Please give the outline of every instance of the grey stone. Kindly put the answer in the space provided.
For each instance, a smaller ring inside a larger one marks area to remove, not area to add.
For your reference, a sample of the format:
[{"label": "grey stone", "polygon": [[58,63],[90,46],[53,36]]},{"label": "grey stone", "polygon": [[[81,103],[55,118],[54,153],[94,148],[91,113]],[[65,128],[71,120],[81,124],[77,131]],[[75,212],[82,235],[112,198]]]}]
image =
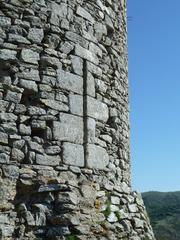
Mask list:
[{"label": "grey stone", "polygon": [[45,149],[45,153],[49,155],[56,155],[60,153],[61,152],[61,148],[58,146],[50,146]]},{"label": "grey stone", "polygon": [[16,179],[18,179],[19,175],[19,168],[17,166],[9,165],[6,166],[5,164],[2,168],[3,170],[3,172],[5,176],[6,177],[11,178],[9,177]]},{"label": "grey stone", "polygon": [[90,72],[88,72],[87,75],[87,83],[86,81],[87,87],[87,95],[94,97],[95,97],[96,94],[95,89],[95,82],[94,78]]},{"label": "grey stone", "polygon": [[107,89],[108,89],[107,85],[104,83],[105,82],[99,79],[95,79],[96,87],[97,90],[101,93],[106,93]]},{"label": "grey stone", "polygon": [[66,31],[65,37],[69,40],[75,43],[80,45],[85,48],[88,48],[88,41],[79,35],[73,32],[68,31],[67,33]]},{"label": "grey stone", "polygon": [[96,123],[94,119],[88,117],[87,120],[87,142],[90,143],[95,143],[96,137],[95,139],[96,127]]},{"label": "grey stone", "polygon": [[20,134],[25,135],[31,135],[31,127],[24,124],[20,124],[19,126],[19,130]]},{"label": "grey stone", "polygon": [[36,83],[37,82],[28,80],[20,79],[19,81],[19,85],[23,88],[24,88],[25,91],[29,93],[34,93],[38,92],[38,88]]},{"label": "grey stone", "polygon": [[86,152],[87,165],[89,168],[100,169],[105,169],[109,162],[109,157],[107,152],[104,148],[97,146],[93,144],[87,144],[87,154]]},{"label": "grey stone", "polygon": [[75,166],[82,167],[84,166],[84,149],[82,145],[73,144],[69,143],[64,143],[63,146],[63,161],[66,165],[67,164]]},{"label": "grey stone", "polygon": [[8,144],[8,134],[4,133],[5,132],[0,132],[0,143],[3,144]]},{"label": "grey stone", "polygon": [[12,161],[22,162],[22,161],[25,157],[24,153],[20,150],[15,148],[13,148],[11,153],[11,157]]},{"label": "grey stone", "polygon": [[37,43],[41,43],[43,39],[44,35],[44,33],[43,29],[39,28],[32,28],[29,30],[28,39],[31,40],[33,42]]},{"label": "grey stone", "polygon": [[66,41],[64,44],[62,44],[61,48],[60,46],[60,51],[66,54],[68,54],[74,49],[74,45],[73,45],[70,43]]},{"label": "grey stone", "polygon": [[85,9],[80,6],[78,6],[77,9],[76,13],[80,16],[91,22],[93,25],[95,22],[95,21],[93,17],[92,17],[90,13],[88,13]]},{"label": "grey stone", "polygon": [[38,120],[33,120],[31,123],[31,128],[34,129],[44,129],[42,130],[46,129],[46,121]]},{"label": "grey stone", "polygon": [[96,55],[92,52],[84,48],[77,44],[75,47],[75,55],[76,55],[93,63],[98,65],[99,61],[99,60]]},{"label": "grey stone", "polygon": [[82,76],[83,74],[83,60],[79,57],[72,55],[71,56],[72,65],[73,71],[74,73],[79,75]]},{"label": "grey stone", "polygon": [[57,79],[56,86],[66,90],[72,91],[74,92],[82,95],[83,93],[83,78],[74,74],[70,73],[64,71],[59,69],[58,71],[57,69]]},{"label": "grey stone", "polygon": [[4,112],[0,113],[0,121],[4,122],[8,122],[15,121],[17,120],[17,116],[12,113],[7,113]]},{"label": "grey stone", "polygon": [[69,97],[70,112],[73,114],[81,116],[83,116],[83,97],[79,95],[72,95],[72,93]]},{"label": "grey stone", "polygon": [[23,49],[21,52],[21,57],[23,61],[27,63],[38,64],[39,59],[40,61],[39,53],[36,52],[30,49]]},{"label": "grey stone", "polygon": [[5,60],[16,60],[16,58],[17,52],[13,50],[5,49],[0,49],[0,59]]},{"label": "grey stone", "polygon": [[90,62],[87,62],[87,70],[89,71],[96,76],[101,78],[102,76],[102,69],[94,64]]},{"label": "grey stone", "polygon": [[87,97],[87,116],[91,117],[104,122],[108,122],[107,121],[109,117],[109,112],[108,108],[106,104],[101,102],[102,101],[96,100],[97,99],[91,97]]},{"label": "grey stone", "polygon": [[69,107],[65,104],[64,103],[53,100],[45,99],[41,99],[42,104],[43,103],[50,108],[54,109],[54,110],[67,112],[69,111]]},{"label": "grey stone", "polygon": [[60,122],[53,121],[53,132],[54,138],[55,140],[66,141],[82,144],[83,142],[83,120],[81,117],[75,116],[70,114],[60,113]]},{"label": "grey stone", "polygon": [[118,218],[117,218],[115,213],[113,212],[111,212],[107,219],[109,221],[107,222],[113,223],[118,221]]},{"label": "grey stone", "polygon": [[0,16],[0,26],[2,27],[6,27],[6,28],[11,25],[11,18],[4,16]]},{"label": "grey stone", "polygon": [[14,43],[28,44],[32,43],[24,37],[20,35],[16,34],[9,34],[8,37],[8,41]]},{"label": "grey stone", "polygon": [[30,80],[39,82],[40,80],[39,71],[35,69],[29,68],[31,69],[26,69],[19,73],[18,74],[19,77],[23,79],[28,79]]},{"label": "grey stone", "polygon": [[3,153],[0,153],[0,163],[8,164],[10,159],[10,158],[7,154]]},{"label": "grey stone", "polygon": [[46,112],[43,108],[32,106],[31,105],[28,109],[28,113],[30,116],[37,115],[45,115],[46,113]]},{"label": "grey stone", "polygon": [[46,155],[36,154],[36,163],[40,165],[55,166],[59,165],[61,161],[61,160],[60,156],[56,155],[58,156],[52,156]]},{"label": "grey stone", "polygon": [[6,100],[10,102],[19,103],[21,100],[22,94],[20,93],[14,92],[9,90],[6,92],[5,99]]}]

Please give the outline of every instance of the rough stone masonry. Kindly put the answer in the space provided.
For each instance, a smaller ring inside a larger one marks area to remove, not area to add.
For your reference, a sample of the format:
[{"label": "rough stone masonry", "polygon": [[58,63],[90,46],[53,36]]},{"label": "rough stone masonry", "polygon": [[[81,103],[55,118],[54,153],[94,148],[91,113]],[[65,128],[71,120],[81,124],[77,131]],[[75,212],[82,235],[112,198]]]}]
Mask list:
[{"label": "rough stone masonry", "polygon": [[4,240],[31,240],[35,239],[84,240],[115,240],[119,239],[130,240],[153,240],[154,236],[140,195],[135,192],[131,193],[130,178],[129,132],[127,49],[126,9],[125,0],[0,0],[0,238]]}]

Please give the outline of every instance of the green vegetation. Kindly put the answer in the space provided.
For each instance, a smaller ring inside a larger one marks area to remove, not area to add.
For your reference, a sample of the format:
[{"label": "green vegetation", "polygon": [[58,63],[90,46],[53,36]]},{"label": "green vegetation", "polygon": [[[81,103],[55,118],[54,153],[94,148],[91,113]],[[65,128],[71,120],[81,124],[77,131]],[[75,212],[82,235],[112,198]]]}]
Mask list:
[{"label": "green vegetation", "polygon": [[180,192],[169,192],[165,193],[157,192],[148,192],[142,194],[146,208],[152,224],[155,235],[157,240],[179,240],[180,238]]},{"label": "green vegetation", "polygon": [[107,219],[111,213],[111,207],[110,209],[111,201],[109,199],[106,201],[106,205],[107,205],[105,210],[103,212],[104,215]]},{"label": "green vegetation", "polygon": [[66,240],[76,240],[77,239],[76,235],[72,234],[67,236],[66,235]]}]

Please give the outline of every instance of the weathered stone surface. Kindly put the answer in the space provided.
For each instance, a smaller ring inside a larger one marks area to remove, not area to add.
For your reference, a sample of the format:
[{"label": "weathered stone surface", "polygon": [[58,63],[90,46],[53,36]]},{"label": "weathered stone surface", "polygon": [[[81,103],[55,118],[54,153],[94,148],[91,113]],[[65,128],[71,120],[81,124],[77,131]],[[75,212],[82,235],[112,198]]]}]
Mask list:
[{"label": "weathered stone surface", "polygon": [[37,82],[28,80],[20,79],[19,84],[22,88],[24,88],[26,92],[30,93],[34,93],[38,92],[38,88],[36,83]]},{"label": "weathered stone surface", "polygon": [[0,26],[3,27],[7,27],[11,25],[11,18],[4,16],[0,16]]},{"label": "weathered stone surface", "polygon": [[60,164],[61,160],[60,156],[52,156],[46,155],[36,154],[36,163],[42,165],[52,166],[56,166]]},{"label": "weathered stone surface", "polygon": [[74,73],[79,75],[82,76],[83,74],[83,60],[79,57],[71,55],[72,66]]},{"label": "weathered stone surface", "polygon": [[64,143],[63,146],[63,162],[66,164],[72,165],[80,167],[83,167],[84,165],[84,149],[82,145],[73,144],[69,143]]},{"label": "weathered stone surface", "polygon": [[87,147],[87,157],[86,155],[87,160],[87,164],[89,168],[100,169],[105,169],[109,162],[109,157],[107,152],[104,148],[97,146],[93,144],[88,144]]},{"label": "weathered stone surface", "polygon": [[95,64],[98,64],[99,62],[99,61],[96,55],[92,52],[84,48],[77,44],[75,47],[75,55],[76,55],[91,62]]},{"label": "weathered stone surface", "polygon": [[16,58],[16,56],[17,52],[13,50],[5,49],[0,49],[0,59],[5,60],[15,60]]},{"label": "weathered stone surface", "polygon": [[85,48],[88,48],[88,41],[79,35],[73,32],[68,31],[67,33],[66,31],[65,37],[69,40],[78,44]]},{"label": "weathered stone surface", "polygon": [[95,82],[94,78],[90,72],[88,72],[87,75],[86,83],[87,85],[87,95],[94,97],[95,97],[96,92],[95,89]]},{"label": "weathered stone surface", "polygon": [[74,92],[82,95],[83,93],[83,78],[74,74],[69,73],[59,69],[58,71],[57,69],[57,79],[56,86],[66,90],[72,91]]},{"label": "weathered stone surface", "polygon": [[0,153],[0,163],[8,164],[9,162],[10,157],[6,154],[4,153]]},{"label": "weathered stone surface", "polygon": [[38,64],[38,62],[40,59],[40,58],[38,53],[30,49],[23,49],[21,53],[21,57],[23,61],[27,63]]},{"label": "weathered stone surface", "polygon": [[82,144],[83,142],[83,120],[81,117],[75,116],[70,114],[60,113],[60,122],[53,122],[53,133],[54,137],[56,140],[65,141]]},{"label": "weathered stone surface", "polygon": [[107,121],[109,117],[109,112],[108,108],[106,104],[101,102],[100,101],[95,99],[96,98],[88,97],[87,100],[87,116],[91,117],[104,122],[108,122]]},{"label": "weathered stone surface", "polygon": [[41,40],[42,42],[44,36],[44,32],[43,29],[39,28],[41,29],[37,28],[32,28],[29,30],[28,39],[31,40],[33,42],[37,43],[41,43]]},{"label": "weathered stone surface", "polygon": [[77,11],[76,13],[82,17],[86,19],[92,23],[96,22],[95,21],[91,15],[91,14],[86,11],[85,9],[80,6],[78,6]]},{"label": "weathered stone surface", "polygon": [[79,95],[73,95],[71,94],[69,98],[70,110],[71,113],[76,115],[83,116],[83,97]]},{"label": "weathered stone surface", "polygon": [[87,142],[90,143],[95,143],[96,137],[95,139],[96,127],[96,123],[94,119],[92,118],[87,118]]},{"label": "weathered stone surface", "polygon": [[0,144],[8,144],[8,134],[4,133],[5,132],[0,132]]}]

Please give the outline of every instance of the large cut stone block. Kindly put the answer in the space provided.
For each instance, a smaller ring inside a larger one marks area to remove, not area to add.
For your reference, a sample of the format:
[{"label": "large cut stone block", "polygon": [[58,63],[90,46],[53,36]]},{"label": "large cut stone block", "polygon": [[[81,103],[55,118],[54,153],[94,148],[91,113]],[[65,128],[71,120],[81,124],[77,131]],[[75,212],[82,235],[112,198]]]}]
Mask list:
[{"label": "large cut stone block", "polygon": [[80,145],[69,143],[67,143],[67,142],[63,144],[63,161],[65,164],[72,165],[80,167],[83,167],[84,165],[84,149],[82,145]]},{"label": "large cut stone block", "polygon": [[75,55],[76,55],[93,63],[98,65],[99,64],[99,60],[97,56],[92,52],[84,48],[77,44],[75,47]]},{"label": "large cut stone block", "polygon": [[74,74],[67,72],[64,71],[60,69],[58,69],[57,72],[57,81],[56,86],[66,90],[68,90],[82,95],[83,93],[83,78]]},{"label": "large cut stone block", "polygon": [[40,165],[55,166],[59,165],[61,161],[61,159],[59,155],[53,156],[38,154],[36,154],[36,163]]},{"label": "large cut stone block", "polygon": [[103,148],[99,146],[92,144],[88,144],[87,146],[86,159],[87,163],[87,167],[95,169],[105,169],[109,162],[109,157],[107,151]]},{"label": "large cut stone block", "polygon": [[60,113],[60,122],[55,121],[54,123],[53,121],[53,129],[54,139],[56,140],[65,141],[82,144],[83,142],[83,118],[76,116],[68,114],[62,113]]},{"label": "large cut stone block", "polygon": [[70,109],[71,113],[76,115],[83,116],[83,97],[79,95],[70,95],[69,97]]},{"label": "large cut stone block", "polygon": [[87,97],[87,116],[91,117],[104,122],[108,122],[107,121],[109,117],[109,111],[107,105],[96,99],[91,97]]}]

